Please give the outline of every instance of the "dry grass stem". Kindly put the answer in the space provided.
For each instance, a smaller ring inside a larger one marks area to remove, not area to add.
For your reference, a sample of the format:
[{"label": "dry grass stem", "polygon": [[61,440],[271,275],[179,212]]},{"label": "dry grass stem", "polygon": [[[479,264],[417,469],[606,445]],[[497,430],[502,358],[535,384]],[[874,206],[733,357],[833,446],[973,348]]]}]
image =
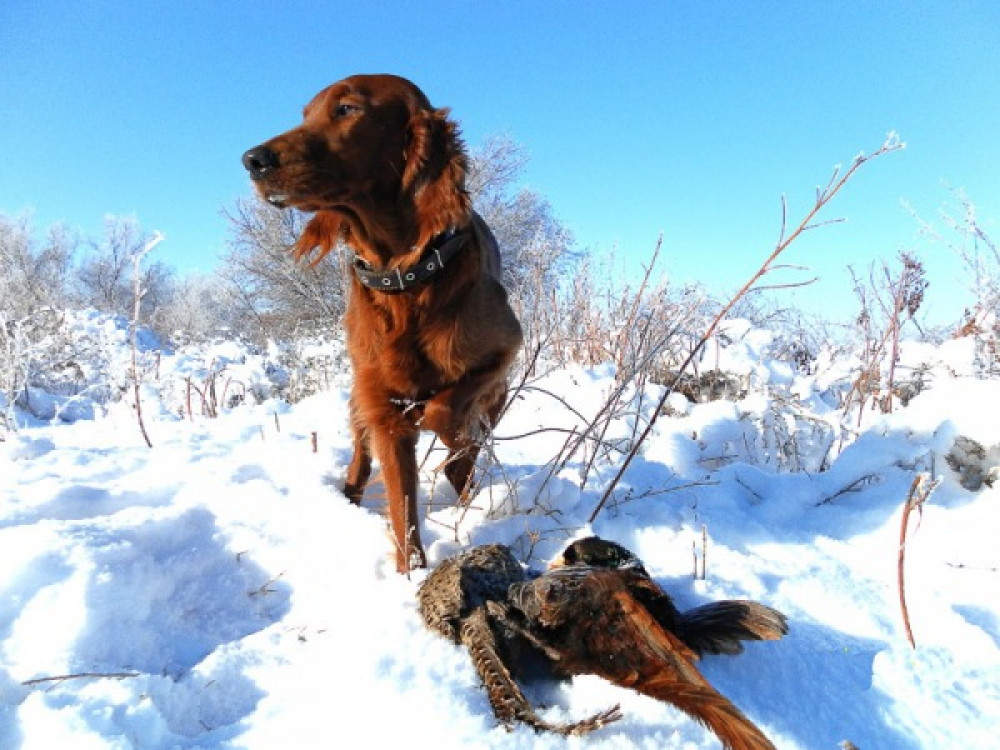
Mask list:
[{"label": "dry grass stem", "polygon": [[921,471],[913,480],[904,506],[901,520],[897,567],[898,589],[901,613],[907,638],[912,648],[916,648],[915,640],[913,634],[905,594],[905,550],[908,524],[911,512],[916,508],[918,517],[922,517],[922,508],[924,504],[939,484],[939,480],[932,480],[929,474]]}]

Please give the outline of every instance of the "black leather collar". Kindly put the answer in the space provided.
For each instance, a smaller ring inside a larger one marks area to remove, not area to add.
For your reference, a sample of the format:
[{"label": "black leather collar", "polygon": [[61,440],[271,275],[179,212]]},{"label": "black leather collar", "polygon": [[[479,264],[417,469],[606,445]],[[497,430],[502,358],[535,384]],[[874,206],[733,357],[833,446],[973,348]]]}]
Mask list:
[{"label": "black leather collar", "polygon": [[465,244],[465,235],[453,227],[436,236],[428,245],[418,262],[410,267],[385,270],[378,270],[356,255],[353,264],[354,271],[361,283],[369,289],[386,292],[396,292],[405,291],[424,283],[441,271],[445,265]]}]

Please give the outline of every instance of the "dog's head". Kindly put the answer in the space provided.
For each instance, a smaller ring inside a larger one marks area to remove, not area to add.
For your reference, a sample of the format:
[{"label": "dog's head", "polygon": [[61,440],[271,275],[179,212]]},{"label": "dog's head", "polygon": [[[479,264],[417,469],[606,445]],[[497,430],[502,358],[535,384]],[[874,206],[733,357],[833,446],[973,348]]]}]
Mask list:
[{"label": "dog's head", "polygon": [[317,94],[305,108],[302,124],[247,151],[242,160],[262,198],[275,206],[317,212],[296,248],[299,256],[318,250],[320,258],[340,239],[379,243],[378,233],[390,228],[396,236],[419,245],[450,226],[467,224],[471,208],[465,189],[466,159],[456,124],[448,118],[448,110],[433,108],[421,90],[404,78],[388,75],[355,75],[332,85]]}]

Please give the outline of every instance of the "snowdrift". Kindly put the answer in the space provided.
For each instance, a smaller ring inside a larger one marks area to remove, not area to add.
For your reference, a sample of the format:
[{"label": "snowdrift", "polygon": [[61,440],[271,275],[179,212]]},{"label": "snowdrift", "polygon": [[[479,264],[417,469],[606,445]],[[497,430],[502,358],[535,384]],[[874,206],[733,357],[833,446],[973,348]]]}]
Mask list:
[{"label": "snowdrift", "polygon": [[[143,445],[121,378],[126,342],[123,326],[95,314],[75,314],[67,323],[96,342],[94,359],[79,364],[88,381],[108,387],[33,392],[34,415],[1,403],[17,427],[0,432],[0,746],[7,748],[260,748],[365,746],[532,748],[717,747],[714,737],[671,708],[592,678],[526,688],[552,722],[572,720],[620,701],[625,719],[583,739],[537,735],[523,726],[509,733],[496,726],[466,653],[423,629],[413,596],[423,571],[406,578],[394,573],[377,485],[357,509],[339,491],[351,450],[347,425],[347,373],[333,365],[319,392],[290,405],[278,397],[297,376],[274,351],[259,353],[231,342],[158,354],[143,378],[142,398],[153,449]],[[995,413],[1000,383],[974,378],[971,347],[960,339],[941,347],[909,346],[903,354],[924,372],[924,389],[886,416],[869,410],[848,430],[838,406],[851,383],[852,362],[817,361],[808,373],[771,358],[772,334],[737,322],[712,349],[713,364],[746,386],[728,398],[694,404],[677,393],[605,508],[588,522],[625,449],[660,397],[660,386],[629,387],[599,439],[566,456],[567,437],[584,429],[617,386],[611,368],[561,367],[529,380],[498,429],[492,449],[497,458],[470,509],[454,508],[454,494],[433,472],[442,455],[433,449],[424,464],[422,531],[432,565],[469,543],[504,542],[530,566],[541,567],[571,538],[594,532],[632,548],[683,609],[716,598],[754,598],[786,612],[792,632],[779,643],[751,643],[739,658],[706,657],[703,673],[782,748],[835,748],[846,740],[860,748],[993,747],[1000,718],[1000,498],[993,486],[1000,434]],[[900,517],[913,476],[921,470],[943,479],[908,532],[905,590],[918,648],[910,649],[903,632],[896,581]],[[336,366],[341,356],[333,343],[317,355]],[[148,364],[156,343],[145,343]]]}]

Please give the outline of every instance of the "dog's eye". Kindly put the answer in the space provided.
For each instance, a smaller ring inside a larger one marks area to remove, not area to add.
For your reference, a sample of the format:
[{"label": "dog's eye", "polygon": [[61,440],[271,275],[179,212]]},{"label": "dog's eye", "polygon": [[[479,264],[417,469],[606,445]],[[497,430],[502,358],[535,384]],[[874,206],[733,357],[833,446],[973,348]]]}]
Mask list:
[{"label": "dog's eye", "polygon": [[334,112],[335,116],[339,118],[346,117],[360,111],[361,108],[359,106],[347,103],[341,103],[335,107]]}]

